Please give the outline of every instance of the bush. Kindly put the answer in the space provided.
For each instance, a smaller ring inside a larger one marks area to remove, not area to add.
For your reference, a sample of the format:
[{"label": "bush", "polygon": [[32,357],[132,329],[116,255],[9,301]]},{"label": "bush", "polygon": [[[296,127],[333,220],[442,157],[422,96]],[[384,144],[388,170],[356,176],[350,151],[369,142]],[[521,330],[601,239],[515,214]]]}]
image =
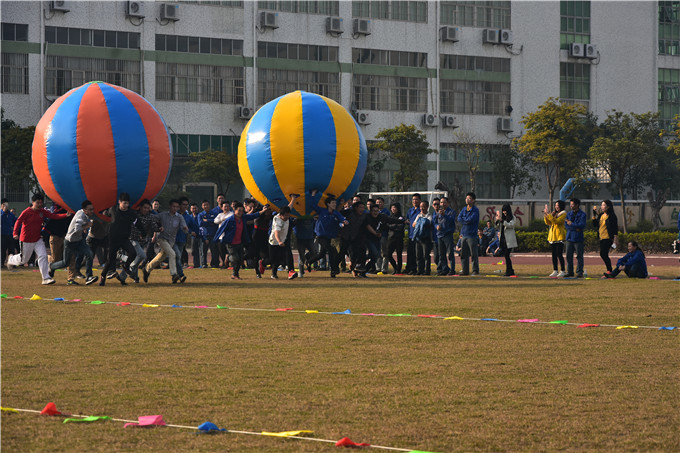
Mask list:
[{"label": "bush", "polygon": [[[677,233],[672,232],[656,231],[658,232],[638,233],[620,233],[618,237],[620,251],[626,251],[627,243],[631,240],[637,241],[641,249],[646,253],[672,253],[672,243],[677,237]],[[532,252],[550,252],[550,245],[547,239],[548,235],[548,231],[536,232],[531,232],[518,230],[516,234],[518,242],[518,246],[514,251],[523,253]],[[591,230],[584,232],[584,247],[586,252],[599,252],[599,239],[596,231]]]}]

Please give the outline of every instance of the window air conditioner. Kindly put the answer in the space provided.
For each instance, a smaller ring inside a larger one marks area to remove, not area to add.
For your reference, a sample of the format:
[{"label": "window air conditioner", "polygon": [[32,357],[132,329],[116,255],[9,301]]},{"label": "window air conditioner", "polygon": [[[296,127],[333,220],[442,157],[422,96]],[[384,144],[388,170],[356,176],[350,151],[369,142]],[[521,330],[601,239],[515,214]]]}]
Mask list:
[{"label": "window air conditioner", "polygon": [[260,11],[259,23],[261,28],[268,28],[275,29],[279,28],[278,21],[278,13],[266,11]]},{"label": "window air conditioner", "polygon": [[498,119],[497,117],[497,131],[500,132],[512,132],[513,130],[512,119],[510,118],[499,117]]},{"label": "window air conditioner", "polygon": [[326,17],[326,32],[331,33],[342,34],[344,30],[343,29],[343,19],[339,17]]},{"label": "window air conditioner", "polygon": [[494,29],[484,29],[483,32],[483,43],[498,44],[500,41],[500,30]]},{"label": "window air conditioner", "polygon": [[178,5],[165,3],[161,3],[160,8],[160,20],[179,21],[178,10],[179,9]]},{"label": "window air conditioner", "polygon": [[432,114],[424,114],[422,118],[422,121],[423,125],[428,127],[432,127],[436,126],[436,115]]},{"label": "window air conditioner", "polygon": [[145,16],[143,10],[143,6],[142,2],[138,1],[128,1],[126,5],[126,17],[144,18]]},{"label": "window air conditioner", "polygon": [[364,19],[353,19],[353,34],[371,35],[370,26],[370,20]]},{"label": "window air conditioner", "polygon": [[459,28],[457,27],[445,26],[440,29],[441,37],[441,41],[455,42],[459,42]]},{"label": "window air conditioner", "polygon": [[583,58],[585,55],[585,45],[581,43],[571,43],[569,47],[569,57]]}]

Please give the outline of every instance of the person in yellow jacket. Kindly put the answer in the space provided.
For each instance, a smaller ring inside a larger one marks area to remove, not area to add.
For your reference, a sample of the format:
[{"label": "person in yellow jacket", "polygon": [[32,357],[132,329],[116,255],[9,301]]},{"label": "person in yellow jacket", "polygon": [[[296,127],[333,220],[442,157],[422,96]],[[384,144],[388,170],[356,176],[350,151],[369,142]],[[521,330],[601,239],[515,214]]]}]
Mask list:
[{"label": "person in yellow jacket", "polygon": [[[565,268],[565,263],[563,255],[564,249],[564,242],[566,239],[566,231],[565,222],[567,214],[565,210],[566,203],[562,199],[555,202],[554,210],[550,212],[547,203],[544,208],[544,223],[549,226],[548,240],[551,245],[553,267],[554,271],[548,277],[555,278],[561,278],[566,275]],[[561,269],[558,273],[558,260]]]}]

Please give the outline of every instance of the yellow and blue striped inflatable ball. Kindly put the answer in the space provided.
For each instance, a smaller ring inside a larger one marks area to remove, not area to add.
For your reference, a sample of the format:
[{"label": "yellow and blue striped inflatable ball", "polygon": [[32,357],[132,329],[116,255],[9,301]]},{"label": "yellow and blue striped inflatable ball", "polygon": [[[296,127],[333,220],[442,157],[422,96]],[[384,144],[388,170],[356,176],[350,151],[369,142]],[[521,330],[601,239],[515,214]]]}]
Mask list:
[{"label": "yellow and blue striped inflatable ball", "polygon": [[312,214],[317,204],[323,207],[325,199],[330,195],[336,198],[349,199],[358,188],[363,178],[367,163],[367,150],[364,137],[353,117],[337,102],[319,95],[302,91],[294,91],[271,101],[260,108],[247,124],[241,136],[238,153],[238,164],[241,177],[249,193],[261,203],[281,208],[289,204],[292,194],[300,195],[292,209],[293,216],[304,216]]}]

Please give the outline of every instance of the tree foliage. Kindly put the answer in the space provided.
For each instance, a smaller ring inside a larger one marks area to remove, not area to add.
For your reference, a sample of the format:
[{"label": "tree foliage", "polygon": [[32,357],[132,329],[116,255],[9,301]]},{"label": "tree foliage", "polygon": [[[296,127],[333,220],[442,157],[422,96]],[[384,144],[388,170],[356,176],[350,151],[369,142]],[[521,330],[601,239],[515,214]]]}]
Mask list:
[{"label": "tree foliage", "polygon": [[238,161],[237,156],[221,150],[208,149],[204,151],[192,153],[189,157],[188,165],[189,169],[189,178],[195,181],[210,182],[215,183],[219,193],[227,193],[230,186],[235,183],[241,180],[238,168]]},{"label": "tree foliage", "polygon": [[375,143],[367,143],[367,165],[364,177],[359,187],[358,191],[363,192],[380,191],[384,190],[384,185],[379,179],[379,174],[383,169],[387,159],[378,147],[375,146]]},{"label": "tree foliage", "polygon": [[386,153],[398,162],[400,168],[395,173],[389,186],[394,190],[399,191],[406,191],[417,184],[423,184],[427,182],[427,172],[425,166],[427,155],[437,151],[430,149],[424,133],[413,125],[402,124],[393,128],[380,130],[376,136],[379,141],[374,143],[375,148]]},{"label": "tree foliage", "polygon": [[670,141],[668,145],[668,150],[676,156],[679,156],[672,161],[679,170],[680,168],[680,115],[676,115],[672,123],[672,130],[668,131],[663,131],[664,135],[670,137]]},{"label": "tree foliage", "polygon": [[576,174],[584,156],[584,147],[583,138],[587,129],[586,108],[581,105],[569,105],[560,103],[557,98],[549,98],[537,111],[526,114],[521,121],[526,130],[523,136],[514,139],[513,143],[517,146],[520,153],[528,158],[543,170],[550,197],[550,205],[552,205],[555,191],[562,185],[567,178]]},{"label": "tree foliage", "polygon": [[511,199],[518,195],[531,192],[533,196],[540,187],[536,173],[536,166],[527,154],[520,153],[516,145],[512,144],[508,149],[503,151],[494,153],[492,157],[493,179],[494,183],[509,188],[509,194]]},{"label": "tree foliage", "polygon": [[[611,185],[618,191],[625,213],[625,193],[636,193],[651,182],[653,173],[657,171],[661,156],[666,150],[662,143],[662,135],[659,130],[658,121],[659,116],[657,112],[635,113],[625,113],[615,110],[610,112],[601,126],[603,135],[595,140],[588,153],[588,167],[602,169],[611,179]],[[627,232],[627,219],[624,214],[623,219],[624,232]]]},{"label": "tree foliage", "polygon": [[13,120],[5,118],[4,113],[4,109],[0,109],[0,115],[2,124],[1,129],[2,134],[1,147],[2,175],[6,179],[9,189],[23,189],[25,181],[29,181],[29,191],[38,187],[38,182],[32,170],[32,143],[36,127],[32,126],[23,128],[16,124]]},{"label": "tree foliage", "polygon": [[487,145],[482,144],[480,138],[465,131],[462,131],[454,134],[454,140],[459,149],[462,151],[465,162],[467,166],[470,185],[470,191],[476,192],[476,174],[480,167],[479,164],[482,152]]}]

